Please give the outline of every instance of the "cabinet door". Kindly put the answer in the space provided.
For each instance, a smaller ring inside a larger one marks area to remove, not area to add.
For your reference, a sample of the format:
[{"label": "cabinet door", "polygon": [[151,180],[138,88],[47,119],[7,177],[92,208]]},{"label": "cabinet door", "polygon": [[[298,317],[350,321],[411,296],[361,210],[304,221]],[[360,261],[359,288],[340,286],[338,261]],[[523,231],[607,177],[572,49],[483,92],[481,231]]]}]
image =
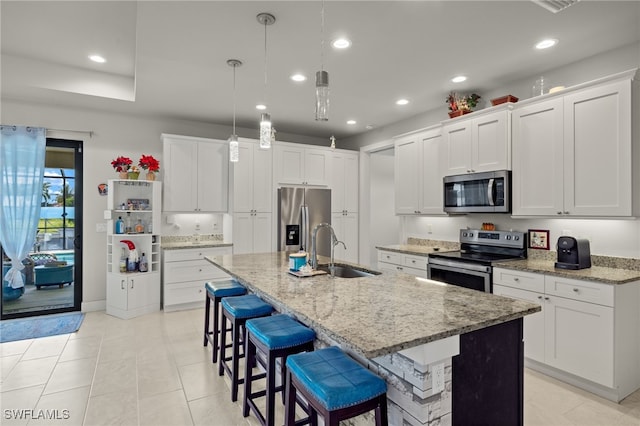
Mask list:
[{"label": "cabinet door", "polygon": [[419,211],[425,214],[443,214],[443,181],[442,166],[444,158],[444,150],[442,144],[442,136],[440,131],[424,134],[421,143],[422,162],[421,173],[421,191]]},{"label": "cabinet door", "polygon": [[345,203],[346,196],[345,193],[345,178],[346,168],[345,164],[346,160],[345,156],[341,153],[337,153],[333,152],[331,156],[331,166],[332,170],[331,175],[332,180],[331,185],[331,204],[332,212],[341,213],[346,210]]},{"label": "cabinet door", "polygon": [[305,154],[304,168],[305,178],[304,180],[305,184],[327,186],[331,180],[330,177],[330,157],[328,151],[316,149],[305,149]]},{"label": "cabinet door", "polygon": [[446,161],[445,176],[458,175],[472,172],[471,161],[471,141],[472,137],[471,126],[471,120],[465,120],[458,123],[450,125],[444,127],[444,137],[446,153]]},{"label": "cabinet door", "polygon": [[207,212],[226,212],[228,208],[228,147],[226,142],[199,142],[197,159],[198,169],[198,211]]},{"label": "cabinet door", "polygon": [[107,275],[107,305],[115,308],[119,310],[126,311],[128,308],[128,284],[126,275],[109,273]]},{"label": "cabinet door", "polygon": [[419,136],[415,136],[400,139],[395,142],[395,208],[396,214],[414,214],[418,213],[419,188],[419,169],[420,165],[419,146]]},{"label": "cabinet door", "polygon": [[572,215],[591,216],[632,216],[632,188],[631,111],[631,81],[623,81],[574,93],[564,97],[565,124],[564,131],[565,211]]},{"label": "cabinet door", "polygon": [[303,184],[305,176],[304,175],[304,149],[300,148],[280,145],[275,145],[274,150],[275,160],[276,166],[275,170],[277,183],[288,184]]},{"label": "cabinet door", "polygon": [[233,253],[238,254],[253,253],[253,218],[252,213],[244,212],[237,212],[233,214]]},{"label": "cabinet door", "polygon": [[494,294],[534,303],[541,304],[543,311],[524,317],[524,347],[525,357],[543,363],[545,362],[545,330],[544,311],[545,307],[543,302],[544,298],[543,294],[494,284],[493,289]]},{"label": "cabinet door", "polygon": [[249,212],[254,208],[253,203],[253,199],[254,151],[252,143],[243,142],[239,142],[239,161],[232,164],[234,177],[233,188],[234,199],[233,200],[233,206],[234,212]]},{"label": "cabinet door", "polygon": [[508,123],[509,111],[500,111],[485,115],[472,121],[471,160],[471,167],[474,172],[481,172],[511,169],[510,157]]},{"label": "cabinet door", "polygon": [[334,259],[354,263],[358,263],[358,217],[357,213],[334,213],[332,216],[332,225],[336,234],[336,238],[344,243],[346,247],[346,249],[340,244],[336,245],[334,251]]},{"label": "cabinet door", "polygon": [[573,300],[555,296],[547,296],[548,300],[545,305],[545,362],[549,365],[603,385],[609,387],[614,387],[613,372],[614,363],[613,354],[614,335],[613,320],[613,308]]},{"label": "cabinet door", "polygon": [[273,160],[272,162],[273,150],[260,149],[258,145],[254,145],[253,160],[253,185],[252,189],[253,205],[253,209],[258,212],[272,212],[272,199],[273,195],[272,190],[273,187],[272,180]]},{"label": "cabinet door", "polygon": [[164,191],[164,211],[194,211],[197,209],[198,196],[197,178],[198,180],[198,147],[197,142],[183,141],[185,140],[175,141],[168,139],[164,139],[163,148],[163,155],[165,163],[163,167]]},{"label": "cabinet door", "polygon": [[344,208],[347,212],[352,213],[358,212],[359,198],[359,154],[344,154],[345,158],[344,165],[345,165],[344,195],[345,195]]},{"label": "cabinet door", "polygon": [[254,213],[253,220],[253,253],[265,253],[273,251],[272,242],[272,213]]},{"label": "cabinet door", "polygon": [[512,190],[513,204],[513,215],[556,215],[563,214],[564,197],[563,190],[563,100],[559,98],[542,102],[515,110],[512,114],[513,134],[512,138],[513,150],[513,186]]}]

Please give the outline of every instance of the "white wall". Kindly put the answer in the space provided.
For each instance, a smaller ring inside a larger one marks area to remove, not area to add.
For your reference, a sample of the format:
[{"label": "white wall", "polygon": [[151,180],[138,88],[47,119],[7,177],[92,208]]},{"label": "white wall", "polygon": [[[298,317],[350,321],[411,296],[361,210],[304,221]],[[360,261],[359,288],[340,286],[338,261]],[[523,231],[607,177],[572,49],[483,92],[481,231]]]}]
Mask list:
[{"label": "white wall", "polygon": [[369,265],[375,267],[377,264],[377,255],[376,246],[394,244],[398,243],[398,237],[400,230],[400,217],[395,215],[394,161],[393,148],[388,150],[376,152],[370,154],[370,180],[369,184],[370,198],[371,205],[376,207],[369,209],[370,221],[370,230],[366,231],[370,233]]},{"label": "white wall", "polygon": [[[2,124],[11,125],[23,125],[56,129],[91,131],[93,135],[60,131],[52,132],[50,136],[84,141],[83,156],[84,160],[83,239],[83,310],[104,309],[106,296],[106,234],[96,232],[96,224],[104,223],[103,212],[106,208],[107,198],[100,196],[96,188],[101,183],[106,183],[108,179],[116,179],[117,175],[109,163],[120,154],[136,160],[141,154],[152,155],[159,159],[161,172],[163,168],[161,134],[168,133],[226,140],[230,134],[231,126],[215,125],[205,123],[123,115],[86,109],[78,109],[4,99],[1,100]],[[162,231],[170,235],[189,235],[195,232],[195,219],[200,217],[202,233],[213,233],[213,222],[222,230],[221,220],[205,215],[179,215],[179,228],[163,225]],[[279,134],[283,139],[308,143],[323,144],[327,141],[302,136]],[[238,129],[237,134],[249,138],[257,138],[257,129]]]}]

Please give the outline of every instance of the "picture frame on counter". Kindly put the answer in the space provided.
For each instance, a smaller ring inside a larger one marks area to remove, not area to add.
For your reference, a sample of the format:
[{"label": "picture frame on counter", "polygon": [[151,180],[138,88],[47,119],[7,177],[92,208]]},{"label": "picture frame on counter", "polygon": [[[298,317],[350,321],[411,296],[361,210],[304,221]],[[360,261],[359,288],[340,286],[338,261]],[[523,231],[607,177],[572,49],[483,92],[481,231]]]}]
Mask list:
[{"label": "picture frame on counter", "polygon": [[550,250],[549,239],[549,230],[529,229],[528,232],[528,247],[534,249]]}]

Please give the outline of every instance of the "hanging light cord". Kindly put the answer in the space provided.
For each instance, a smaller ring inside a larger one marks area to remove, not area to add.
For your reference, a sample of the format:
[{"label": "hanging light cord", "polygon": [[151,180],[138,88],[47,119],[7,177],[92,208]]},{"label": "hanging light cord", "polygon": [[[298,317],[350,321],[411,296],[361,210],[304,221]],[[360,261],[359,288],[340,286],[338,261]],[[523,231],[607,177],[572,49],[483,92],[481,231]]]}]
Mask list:
[{"label": "hanging light cord", "polygon": [[265,104],[268,108],[267,95],[267,20],[265,17],[264,26],[264,49],[265,53],[264,58],[264,90]]},{"label": "hanging light cord", "polygon": [[233,135],[236,135],[236,70],[237,64],[234,63],[233,68]]},{"label": "hanging light cord", "polygon": [[321,71],[324,71],[324,66],[323,68],[324,60],[324,0],[322,0],[321,11]]}]

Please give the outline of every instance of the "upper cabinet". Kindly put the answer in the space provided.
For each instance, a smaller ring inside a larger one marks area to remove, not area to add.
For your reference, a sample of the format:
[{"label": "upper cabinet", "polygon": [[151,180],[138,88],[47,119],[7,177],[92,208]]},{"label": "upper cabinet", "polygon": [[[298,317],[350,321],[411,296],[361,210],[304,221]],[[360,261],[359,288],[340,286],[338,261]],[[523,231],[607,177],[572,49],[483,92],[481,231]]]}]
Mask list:
[{"label": "upper cabinet", "polygon": [[513,216],[528,216],[533,215],[591,217],[617,217],[633,215],[632,177],[633,152],[632,147],[632,80],[628,79],[585,88],[516,109],[513,113]]},{"label": "upper cabinet", "polygon": [[332,212],[345,214],[349,213],[358,212],[358,207],[359,157],[359,153],[340,151],[336,150],[331,152],[331,168]]},{"label": "upper cabinet", "polygon": [[226,141],[174,135],[162,134],[163,143],[164,179],[164,211],[173,212],[226,212],[228,208],[228,146]]},{"label": "upper cabinet", "polygon": [[395,206],[396,214],[443,214],[443,202],[442,197],[443,193],[442,170],[445,154],[442,137],[442,129],[438,127],[425,130],[400,137],[395,140]]},{"label": "upper cabinet", "polygon": [[274,145],[274,157],[275,183],[281,184],[328,186],[331,182],[330,173],[331,169],[330,160],[330,151],[325,149],[305,147],[301,145],[286,143],[278,143]]},{"label": "upper cabinet", "polygon": [[444,175],[458,175],[468,173],[504,170],[511,170],[510,112],[508,108],[488,113],[480,112],[469,114],[469,118],[460,118],[451,123],[444,126],[443,131],[446,154],[446,166]]},{"label": "upper cabinet", "polygon": [[234,196],[233,205],[234,212],[272,212],[272,161],[273,151],[270,149],[260,149],[258,142],[239,142],[239,161],[233,164],[234,187],[233,192]]}]

